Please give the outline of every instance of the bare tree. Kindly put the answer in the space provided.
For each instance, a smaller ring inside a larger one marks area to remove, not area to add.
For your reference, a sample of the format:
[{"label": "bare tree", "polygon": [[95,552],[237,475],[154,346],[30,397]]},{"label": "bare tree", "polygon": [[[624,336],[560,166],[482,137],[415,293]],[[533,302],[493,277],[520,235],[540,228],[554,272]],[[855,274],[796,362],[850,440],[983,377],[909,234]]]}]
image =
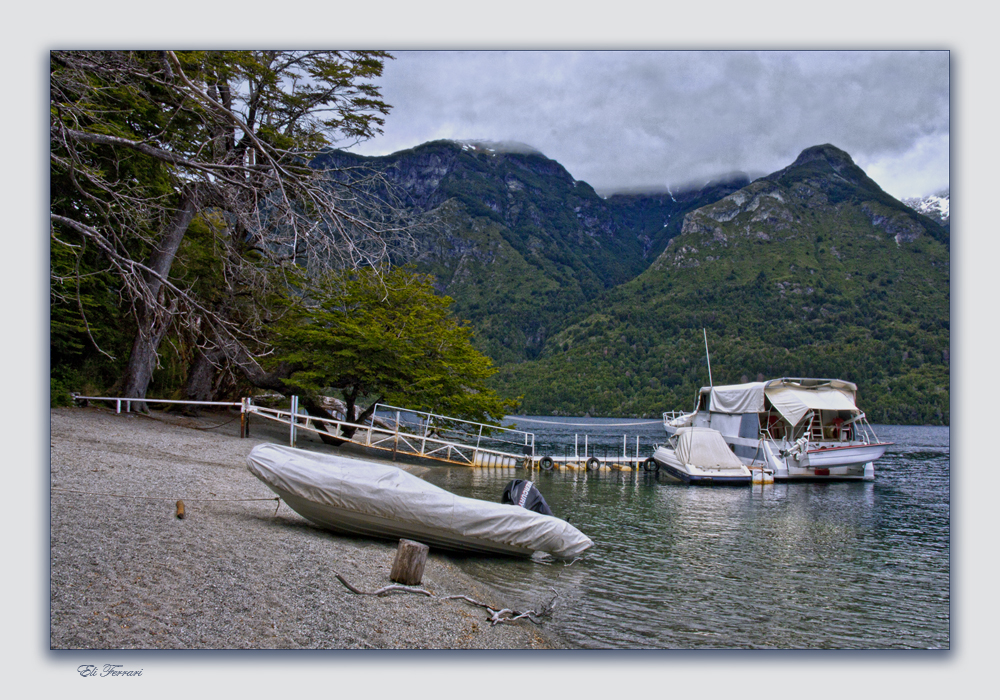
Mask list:
[{"label": "bare tree", "polygon": [[[203,359],[226,357],[256,374],[268,312],[267,298],[277,286],[289,284],[289,271],[321,272],[327,269],[375,265],[409,242],[406,221],[389,196],[390,189],[375,173],[349,172],[333,178],[309,165],[315,155],[338,141],[367,139],[380,132],[389,109],[370,80],[379,76],[388,54],[381,52],[299,51],[171,52],[53,51],[50,69],[50,126],[52,187],[51,242],[78,252],[95,245],[120,282],[119,294],[138,327],[122,382],[123,396],[144,398],[158,360],[158,349],[170,327],[180,328],[205,347]],[[222,291],[211,303],[192,285],[170,275],[183,239],[196,217],[223,231],[219,256]]]}]

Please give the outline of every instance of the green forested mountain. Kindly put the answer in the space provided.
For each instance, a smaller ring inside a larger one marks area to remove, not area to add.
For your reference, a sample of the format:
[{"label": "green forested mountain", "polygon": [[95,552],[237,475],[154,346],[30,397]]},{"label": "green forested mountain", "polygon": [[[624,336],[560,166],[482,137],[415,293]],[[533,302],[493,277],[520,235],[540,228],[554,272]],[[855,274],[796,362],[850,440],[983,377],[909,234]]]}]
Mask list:
[{"label": "green forested mountain", "polygon": [[560,164],[522,145],[473,142],[436,141],[383,157],[364,157],[332,150],[313,164],[332,171],[364,167],[382,172],[403,198],[405,205],[423,213],[430,223],[418,236],[416,253],[405,261],[436,276],[438,291],[455,299],[454,312],[472,324],[479,349],[491,356],[498,365],[513,365],[538,358],[554,335],[583,317],[590,305],[611,289],[636,277],[663,250],[669,237],[678,233],[684,213],[728,194],[749,183],[745,176],[710,183],[703,188],[662,195],[624,195],[603,199],[586,183],[575,180]]},{"label": "green forested mountain", "polygon": [[604,200],[555,162],[534,151],[512,151],[481,143],[435,142],[378,159],[331,151],[325,167],[360,165],[379,169],[406,194],[407,205],[433,218],[435,224],[421,236],[412,263],[436,276],[438,290],[456,299],[455,312],[472,324],[477,345],[501,367],[495,383],[506,396],[523,396],[522,413],[652,416],[669,409],[689,408],[698,387],[708,383],[702,328],[708,333],[715,384],[787,376],[839,377],[859,384],[859,400],[874,422],[947,423],[949,419],[949,231],[885,194],[843,151],[828,145],[808,149],[788,168],[751,183],[744,177],[729,178],[683,193],[615,195]]},{"label": "green forested mountain", "polygon": [[508,393],[524,394],[524,412],[606,415],[655,415],[666,409],[690,409],[697,387],[708,383],[702,328],[707,329],[714,383],[732,383],[784,376],[839,377],[859,384],[859,401],[874,422],[943,423],[949,422],[949,266],[948,231],[885,194],[838,148],[823,146],[805,150],[793,165],[686,216],[682,231],[643,274],[606,294],[587,317],[556,335],[537,361],[502,368],[499,385]]}]

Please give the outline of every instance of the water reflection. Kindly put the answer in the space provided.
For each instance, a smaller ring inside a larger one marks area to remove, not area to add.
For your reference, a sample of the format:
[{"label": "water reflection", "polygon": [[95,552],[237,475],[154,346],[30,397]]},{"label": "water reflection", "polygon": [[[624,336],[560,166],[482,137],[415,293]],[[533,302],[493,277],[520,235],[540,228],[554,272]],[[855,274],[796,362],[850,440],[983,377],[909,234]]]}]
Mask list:
[{"label": "water reflection", "polygon": [[749,488],[687,487],[644,472],[533,471],[502,469],[435,468],[428,478],[453,492],[497,502],[504,485],[512,478],[532,478],[556,514],[572,523],[595,540],[595,547],[573,564],[473,557],[460,559],[460,565],[501,591],[509,605],[529,607],[559,592],[557,616],[549,625],[573,644],[585,648],[858,648],[947,647],[949,643],[949,452],[947,431],[881,425],[880,437],[898,443],[878,465],[876,482],[779,484]]}]

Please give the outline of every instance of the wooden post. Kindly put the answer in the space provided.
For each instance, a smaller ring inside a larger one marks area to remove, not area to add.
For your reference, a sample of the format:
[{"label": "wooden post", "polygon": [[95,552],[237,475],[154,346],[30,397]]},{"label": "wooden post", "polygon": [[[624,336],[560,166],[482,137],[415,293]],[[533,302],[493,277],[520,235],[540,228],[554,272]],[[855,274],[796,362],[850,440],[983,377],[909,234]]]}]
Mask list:
[{"label": "wooden post", "polygon": [[427,545],[407,539],[400,539],[396,556],[391,570],[390,579],[395,582],[405,585],[420,585],[429,549]]}]

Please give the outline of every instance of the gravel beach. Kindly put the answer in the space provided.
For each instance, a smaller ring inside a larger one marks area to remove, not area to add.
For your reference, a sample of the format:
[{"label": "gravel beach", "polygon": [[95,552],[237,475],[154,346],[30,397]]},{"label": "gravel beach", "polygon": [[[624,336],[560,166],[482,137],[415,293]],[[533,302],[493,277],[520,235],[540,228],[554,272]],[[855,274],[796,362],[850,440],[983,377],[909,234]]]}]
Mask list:
[{"label": "gravel beach", "polygon": [[[559,640],[528,620],[491,627],[486,610],[463,602],[395,592],[381,597],[354,595],[335,578],[336,573],[364,592],[387,586],[397,543],[336,535],[313,526],[289,508],[246,469],[246,455],[261,442],[287,443],[287,427],[255,421],[250,438],[239,439],[239,412],[205,413],[197,418],[154,411],[153,415],[118,414],[103,407],[51,409],[50,645],[52,649],[513,649],[566,648]],[[437,596],[465,595],[498,609],[515,605],[463,573],[448,556],[431,551],[421,586]],[[307,434],[300,434],[298,447],[336,451]],[[176,516],[176,501],[184,500],[185,518]],[[427,467],[403,466],[419,475]]]}]

